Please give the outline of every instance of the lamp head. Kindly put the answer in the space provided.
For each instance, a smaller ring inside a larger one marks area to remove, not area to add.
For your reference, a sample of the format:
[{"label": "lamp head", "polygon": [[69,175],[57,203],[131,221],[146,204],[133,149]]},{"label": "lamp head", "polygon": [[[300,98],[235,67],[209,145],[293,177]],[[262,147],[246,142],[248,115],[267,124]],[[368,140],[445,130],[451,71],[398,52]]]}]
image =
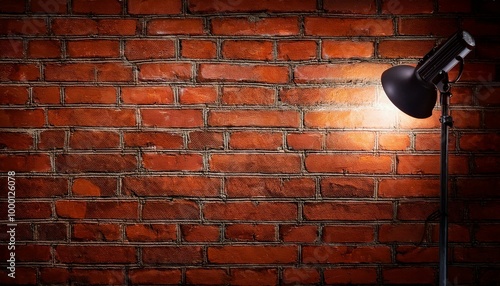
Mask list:
[{"label": "lamp head", "polygon": [[392,103],[405,113],[416,118],[426,118],[431,116],[437,97],[437,92],[436,87],[441,84],[446,77],[447,80],[447,74],[454,66],[463,61],[463,58],[475,47],[475,41],[468,32],[460,31],[451,36],[442,46],[433,49],[419,61],[417,67],[413,67],[404,65],[392,67],[384,72],[381,79],[383,88]]}]

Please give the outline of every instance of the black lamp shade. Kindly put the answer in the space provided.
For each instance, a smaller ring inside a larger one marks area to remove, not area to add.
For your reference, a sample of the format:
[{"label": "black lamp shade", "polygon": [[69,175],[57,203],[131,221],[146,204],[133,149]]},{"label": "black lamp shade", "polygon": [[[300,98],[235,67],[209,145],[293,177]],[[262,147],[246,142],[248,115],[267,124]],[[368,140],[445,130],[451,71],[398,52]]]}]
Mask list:
[{"label": "black lamp shade", "polygon": [[384,91],[393,104],[406,114],[416,118],[426,118],[432,116],[432,111],[436,103],[437,97],[437,91],[434,85],[425,82],[418,78],[415,67],[404,65],[395,66],[383,72],[381,80]]}]

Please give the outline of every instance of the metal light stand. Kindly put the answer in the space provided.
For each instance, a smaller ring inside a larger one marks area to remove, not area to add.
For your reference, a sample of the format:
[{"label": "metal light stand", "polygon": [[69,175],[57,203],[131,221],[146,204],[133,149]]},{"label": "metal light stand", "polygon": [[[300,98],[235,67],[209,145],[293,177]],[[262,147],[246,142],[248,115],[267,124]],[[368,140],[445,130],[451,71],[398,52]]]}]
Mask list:
[{"label": "metal light stand", "polygon": [[442,113],[440,118],[441,126],[441,138],[440,165],[441,169],[440,176],[440,206],[439,239],[439,285],[444,286],[448,285],[447,280],[447,267],[448,245],[448,137],[448,129],[454,124],[451,116],[449,113],[449,100],[452,95],[450,91],[451,89],[447,73],[445,73],[442,83],[443,85],[439,87]]}]

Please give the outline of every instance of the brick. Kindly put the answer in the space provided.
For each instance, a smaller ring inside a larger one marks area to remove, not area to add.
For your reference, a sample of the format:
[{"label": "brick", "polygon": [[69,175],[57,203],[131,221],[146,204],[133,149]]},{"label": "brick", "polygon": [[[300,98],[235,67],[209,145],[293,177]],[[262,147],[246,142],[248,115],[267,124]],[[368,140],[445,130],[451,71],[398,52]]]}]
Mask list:
[{"label": "brick", "polygon": [[182,5],[181,0],[131,0],[128,4],[128,12],[131,14],[177,14],[181,13]]},{"label": "brick", "polygon": [[163,176],[161,177],[129,177],[123,178],[122,186],[124,194],[136,196],[194,196],[213,197],[218,196],[221,185],[221,179],[209,177],[169,177]]},{"label": "brick", "polygon": [[99,35],[108,35],[129,36],[136,35],[138,31],[138,20],[134,19],[98,19],[97,22],[97,31]]},{"label": "brick", "polygon": [[6,18],[0,19],[0,35],[17,35],[36,36],[47,35],[48,31],[46,19],[40,18],[31,17],[29,18]]},{"label": "brick", "polygon": [[61,95],[60,88],[58,87],[48,86],[46,87],[33,87],[32,92],[33,101],[36,103],[41,104],[59,104],[61,101]]},{"label": "brick", "polygon": [[4,0],[0,5],[0,12],[5,13],[21,13],[25,11],[25,3],[14,0]]},{"label": "brick", "polygon": [[242,82],[265,83],[287,83],[289,80],[289,71],[287,66],[276,66],[252,64],[239,64],[217,63],[201,63],[199,69],[198,80],[202,82]]},{"label": "brick", "polygon": [[401,151],[408,150],[410,147],[410,138],[408,134],[381,133],[379,133],[378,142],[378,148],[381,150],[388,150]]},{"label": "brick", "polygon": [[385,14],[401,15],[408,14],[430,14],[434,12],[434,1],[430,0],[418,1],[410,0],[402,1],[398,1],[384,0],[382,3],[382,13]]},{"label": "brick", "polygon": [[155,132],[144,131],[140,132],[126,132],[123,134],[124,146],[127,148],[137,148],[166,149],[181,149],[183,146],[183,136],[180,134],[169,133],[163,132]]},{"label": "brick", "polygon": [[224,285],[229,284],[230,278],[228,272],[224,269],[218,269],[211,268],[207,269],[186,269],[186,283],[190,284],[199,285]]},{"label": "brick", "polygon": [[496,259],[500,253],[498,249],[494,247],[482,246],[484,247],[459,247],[455,248],[453,258],[454,256],[454,261],[461,262],[472,262],[495,263]]},{"label": "brick", "polygon": [[290,150],[321,150],[324,140],[325,135],[317,133],[288,133],[286,138],[287,142],[287,145]]},{"label": "brick", "polygon": [[482,115],[480,111],[476,110],[458,111],[458,110],[452,113],[454,123],[453,127],[457,128],[461,128],[480,129],[481,123],[481,115]]},{"label": "brick", "polygon": [[393,163],[392,156],[386,155],[380,155],[376,156],[372,155],[356,154],[351,154],[347,155],[341,154],[310,154],[306,156],[305,162],[305,166],[308,172],[350,173],[373,174],[373,173],[386,174],[392,172],[392,165]]},{"label": "brick", "polygon": [[424,247],[402,246],[398,246],[396,249],[396,261],[403,263],[430,263],[432,262],[437,263],[439,260],[439,251],[437,247]]},{"label": "brick", "polygon": [[277,59],[282,60],[292,61],[305,60],[311,60],[317,58],[317,52],[318,46],[317,42],[313,41],[308,41],[304,40],[298,41],[288,40],[290,41],[279,41],[277,44]]},{"label": "brick", "polygon": [[270,269],[260,269],[250,268],[248,269],[231,269],[231,280],[230,285],[274,285],[278,284],[278,275],[277,270],[272,268]]},{"label": "brick", "polygon": [[460,150],[471,151],[498,151],[500,150],[498,146],[500,143],[500,135],[491,133],[473,133],[471,134],[463,134],[460,137]]},{"label": "brick", "polygon": [[126,126],[133,127],[135,126],[135,110],[131,109],[116,109],[94,108],[61,108],[57,109],[52,109],[48,111],[48,121],[51,126],[74,126],[117,127],[121,126],[126,127]]},{"label": "brick", "polygon": [[93,14],[106,15],[121,14],[122,10],[122,4],[120,0],[108,0],[104,1],[100,0],[74,0],[73,3],[72,12],[76,14]]},{"label": "brick", "polygon": [[473,203],[469,205],[469,216],[471,220],[499,220],[500,216],[497,211],[499,206],[498,201],[488,201],[490,202],[482,203]]},{"label": "brick", "polygon": [[500,189],[500,180],[496,180],[492,178],[470,178],[461,178],[457,180],[457,196],[463,198],[491,198],[500,197],[500,193],[495,190]]},{"label": "brick", "polygon": [[369,243],[374,241],[374,237],[375,229],[373,226],[355,225],[328,225],[323,227],[322,237],[322,241],[326,243],[352,243],[356,242],[360,243],[365,242]]},{"label": "brick", "polygon": [[120,264],[137,263],[137,255],[135,247],[129,246],[93,246],[61,245],[55,247],[55,260],[62,263],[81,264],[91,263],[108,264],[112,264],[116,263]]},{"label": "brick", "polygon": [[114,241],[120,241],[122,234],[120,226],[116,224],[108,223],[77,223],[72,225],[72,232],[71,239],[75,241],[107,241],[105,242]]},{"label": "brick", "polygon": [[273,221],[277,220],[282,221],[294,221],[297,217],[297,206],[295,203],[279,202],[261,202],[257,203],[247,202],[229,202],[225,203],[213,202],[205,204],[203,211],[204,218],[208,220],[220,220],[231,221],[235,220],[254,221],[252,220],[261,221]]},{"label": "brick", "polygon": [[174,63],[146,63],[138,65],[139,71],[139,81],[173,81],[175,82],[180,81],[190,81],[192,77],[192,63],[186,63],[176,62]]},{"label": "brick", "polygon": [[181,55],[183,58],[204,59],[215,59],[217,56],[217,46],[215,42],[208,40],[184,39],[180,41],[181,49]]},{"label": "brick", "polygon": [[37,228],[36,226],[39,241],[66,241],[68,237],[67,235],[68,231],[68,228],[66,224],[62,223],[44,223],[40,224],[37,224]]},{"label": "brick", "polygon": [[116,103],[117,93],[116,88],[112,87],[78,87],[72,86],[65,88],[65,103],[74,104],[80,103],[97,104],[111,104]]},{"label": "brick", "polygon": [[359,246],[355,247],[347,246],[304,246],[302,253],[302,261],[309,264],[312,263],[387,263],[391,262],[391,249],[387,246]]},{"label": "brick", "polygon": [[47,131],[42,131],[39,136],[38,149],[43,150],[61,149],[65,146],[66,142],[66,135],[64,131],[58,130],[45,130]]},{"label": "brick", "polygon": [[390,220],[393,216],[393,210],[392,203],[380,202],[375,203],[353,202],[321,202],[317,203],[305,203],[303,210],[305,219],[314,221],[315,220],[338,220],[353,221],[374,220],[372,219],[381,220]]},{"label": "brick", "polygon": [[311,111],[305,113],[304,119],[306,127],[315,128],[336,128],[340,129],[351,128],[391,128],[395,126],[395,120],[394,115],[384,110],[372,109],[366,109],[359,108],[351,110]]},{"label": "brick", "polygon": [[195,220],[200,218],[200,212],[198,204],[193,201],[178,199],[180,200],[164,201],[154,201],[150,200],[146,201],[143,207],[142,212],[142,218],[146,220],[161,220],[165,219],[174,220]]},{"label": "brick", "polygon": [[23,58],[23,40],[10,39],[8,40],[0,40],[0,49],[2,49],[2,53],[0,56],[0,58],[4,59],[9,58]]},{"label": "brick", "polygon": [[57,156],[56,157],[55,164],[57,172],[66,173],[75,173],[98,172],[128,172],[136,170],[137,166],[137,159],[135,155],[109,154],[62,154]]},{"label": "brick", "polygon": [[249,0],[237,1],[225,0],[213,2],[212,1],[194,0],[190,0],[188,8],[191,13],[213,13],[215,12],[220,13],[224,12],[228,13],[235,12],[312,12],[316,10],[316,2],[312,0],[302,1],[304,0],[278,1],[266,0],[257,2]]},{"label": "brick", "polygon": [[[50,202],[22,202],[16,201],[16,220],[23,219],[40,219],[49,220],[52,216],[52,207]],[[3,203],[0,203],[0,207],[2,207],[2,210],[7,210],[7,202]],[[6,211],[1,214],[5,217],[7,217],[7,213]],[[7,170],[6,168],[1,170]],[[12,169],[7,169],[10,170]]]},{"label": "brick", "polygon": [[375,14],[377,9],[376,4],[374,0],[360,0],[356,2],[353,2],[349,0],[324,0],[323,4],[323,8],[328,12],[332,12],[338,14]]},{"label": "brick", "polygon": [[353,178],[344,178],[333,177],[329,178],[323,178],[320,183],[321,193],[323,197],[364,197],[374,197],[374,180],[367,178],[361,178],[357,177]]},{"label": "brick", "polygon": [[247,153],[247,154],[238,153],[236,154],[213,154],[209,161],[210,170],[214,172],[243,173],[279,173],[283,174],[288,173],[299,173],[301,170],[301,158],[296,154],[256,154],[258,153],[251,154]]},{"label": "brick", "polygon": [[378,193],[379,197],[390,197],[394,198],[415,197],[439,197],[439,181],[432,179],[382,179],[379,183],[379,188]]},{"label": "brick", "polygon": [[180,18],[178,19],[154,19],[149,21],[147,25],[147,31],[148,35],[204,35],[204,26],[203,19],[199,18]]},{"label": "brick", "polygon": [[40,270],[40,279],[43,283],[52,284],[60,284],[72,282],[83,284],[99,285],[100,284],[123,284],[125,280],[124,276],[123,271],[119,270],[101,269],[97,270],[87,269],[77,269],[55,268],[44,268]]},{"label": "brick", "polygon": [[115,63],[109,62],[111,63],[92,64],[94,63],[77,63],[55,64],[45,64],[45,79],[48,81],[55,81],[72,82],[70,81],[87,82],[97,81],[104,82],[127,82],[132,80],[132,67],[122,63]]},{"label": "brick", "polygon": [[0,127],[43,127],[45,123],[44,112],[42,109],[0,109]]},{"label": "brick", "polygon": [[98,34],[98,25],[96,20],[84,18],[54,18],[51,23],[52,32],[56,35],[67,35],[78,36],[76,35],[85,36],[94,35]]},{"label": "brick", "polygon": [[23,154],[17,155],[0,154],[0,170],[5,172],[9,171],[24,172],[50,172],[52,168],[51,167],[51,163],[48,154]]},{"label": "brick", "polygon": [[470,1],[461,1],[443,0],[439,0],[438,3],[438,11],[441,13],[470,13],[472,10],[472,2]]},{"label": "brick", "polygon": [[[16,192],[16,198],[47,198],[60,197],[64,196],[68,194],[68,180],[64,178],[56,177],[24,177],[16,176],[15,182],[16,182],[15,189],[21,190],[26,189],[30,189],[30,192]],[[0,182],[7,186],[7,176],[0,179]]]},{"label": "brick", "polygon": [[104,197],[109,196],[113,196],[116,194],[117,186],[117,182],[115,178],[99,177],[91,177],[87,178],[78,178],[74,179],[71,188],[73,196],[99,196]]},{"label": "brick", "polygon": [[437,203],[431,202],[417,201],[408,202],[400,203],[397,208],[397,218],[401,220],[409,221],[413,221],[415,220],[419,221],[423,221],[427,219],[434,211],[438,210],[439,207]]},{"label": "brick", "polygon": [[279,233],[280,239],[285,242],[293,242],[312,243],[316,242],[318,238],[318,227],[314,225],[281,225]]},{"label": "brick", "polygon": [[182,104],[215,104],[218,99],[218,93],[216,87],[184,87],[179,90],[179,102]]},{"label": "brick", "polygon": [[269,41],[243,40],[225,40],[222,44],[222,56],[227,59],[235,59],[258,60],[273,60],[273,42]]},{"label": "brick", "polygon": [[129,60],[159,59],[163,59],[172,58],[175,56],[175,50],[174,41],[170,40],[127,40],[125,46],[125,57]]},{"label": "brick", "polygon": [[35,13],[56,14],[65,14],[67,11],[67,0],[55,0],[51,1],[41,0],[32,0],[34,1],[30,1],[30,11],[34,12]]},{"label": "brick", "polygon": [[277,197],[283,198],[288,197],[313,197],[315,194],[315,183],[313,179],[307,178],[290,178],[284,179],[264,177],[230,177],[226,179],[225,184],[226,192],[228,197]]},{"label": "brick", "polygon": [[[399,174],[439,174],[440,172],[439,155],[397,155],[397,163],[396,172]],[[464,156],[449,156],[449,174],[467,174],[469,170],[469,163],[468,157]]]},{"label": "brick", "polygon": [[[305,25],[305,34],[313,36],[388,36],[393,35],[393,24],[391,19],[387,18],[371,19],[373,18],[337,18],[315,17],[306,17],[304,21]],[[336,27],[335,29],[331,29],[331,27]]]},{"label": "brick", "polygon": [[373,267],[353,268],[342,267],[342,268],[325,269],[324,273],[324,277],[325,283],[332,284],[372,284],[376,283],[377,279],[377,269]]},{"label": "brick", "polygon": [[436,274],[437,268],[419,267],[413,267],[409,268],[384,268],[382,271],[383,283],[394,284],[408,283],[408,281],[419,284],[434,284],[436,280]]},{"label": "brick", "polygon": [[151,264],[155,265],[160,264],[185,264],[190,265],[201,264],[203,256],[202,252],[202,248],[199,246],[164,246],[160,247],[143,247],[142,249],[143,255],[142,259],[144,264]]},{"label": "brick", "polygon": [[51,247],[47,245],[25,245],[22,247],[16,248],[16,261],[23,262],[43,262],[51,260]]},{"label": "brick", "polygon": [[[415,137],[415,150],[422,151],[436,151],[440,150],[441,142],[441,137],[440,133],[417,133]],[[449,134],[449,142],[448,147],[450,151],[456,150],[456,138],[453,134]]]},{"label": "brick", "polygon": [[144,87],[139,87],[136,86],[132,87],[121,87],[121,98],[123,103],[128,104],[155,104],[153,105],[162,104],[172,104],[174,101],[174,94],[172,88],[170,87],[157,86],[157,87],[152,86]]},{"label": "brick", "polygon": [[223,134],[220,132],[198,131],[194,131],[189,133],[188,142],[188,149],[200,150],[213,149],[223,149],[224,145],[223,139]]},{"label": "brick", "polygon": [[128,278],[132,284],[147,284],[152,285],[156,284],[163,285],[172,285],[181,283],[181,269],[158,269],[142,268],[140,269],[133,269],[129,270]]},{"label": "brick", "polygon": [[426,231],[423,224],[406,223],[404,224],[384,224],[379,226],[378,240],[383,243],[398,242],[416,243],[420,243],[425,236]]},{"label": "brick", "polygon": [[85,218],[90,219],[137,219],[138,215],[138,205],[137,201],[92,201],[70,200],[60,200],[55,202],[55,208],[57,216],[63,218],[70,218],[81,219]]},{"label": "brick", "polygon": [[284,36],[299,35],[299,25],[297,17],[287,17],[275,18],[265,17],[261,18],[255,17],[250,17],[246,18],[240,17],[223,17],[219,18],[214,18],[211,23],[211,27],[213,35],[221,35],[234,36],[238,35],[253,36]]},{"label": "brick", "polygon": [[300,122],[298,111],[284,110],[231,110],[227,111],[223,110],[211,111],[208,116],[208,122],[209,126],[228,127],[298,127]]},{"label": "brick", "polygon": [[376,91],[374,87],[330,87],[316,88],[304,87],[306,88],[298,87],[293,88],[287,88],[279,91],[279,97],[280,101],[286,104],[295,105],[313,106],[320,105],[333,105],[337,106],[344,105],[353,105],[355,106],[372,104],[375,100]]},{"label": "brick", "polygon": [[429,52],[435,45],[434,41],[408,40],[387,40],[379,42],[378,51],[380,57],[385,58],[421,58]]},{"label": "brick", "polygon": [[497,225],[483,225],[478,227],[478,228],[475,232],[475,239],[480,242],[497,242],[499,241],[500,233],[500,227]]},{"label": "brick", "polygon": [[484,127],[487,129],[499,128],[500,124],[500,115],[495,111],[486,111],[484,114]]},{"label": "brick", "polygon": [[27,133],[13,132],[0,132],[0,150],[28,150],[34,147],[33,139],[32,135]]},{"label": "brick", "polygon": [[358,41],[338,41],[326,40],[322,42],[322,48],[321,53],[323,59],[348,58],[369,58],[373,56],[374,52],[374,45],[372,42]]},{"label": "brick", "polygon": [[458,28],[458,24],[456,18],[446,18],[441,18],[400,18],[398,22],[398,30],[401,35],[416,35],[437,36],[448,37],[454,33],[455,33]]},{"label": "brick", "polygon": [[5,81],[3,82],[12,81],[26,82],[29,81],[36,81],[40,79],[40,68],[38,64],[9,63],[0,63],[0,81]]},{"label": "brick", "polygon": [[1,87],[0,88],[0,104],[4,105],[23,104],[23,105],[27,103],[28,101],[28,90],[26,87],[16,86],[3,86]]},{"label": "brick", "polygon": [[295,263],[298,258],[296,246],[265,246],[261,245],[257,246],[251,246],[242,245],[238,246],[218,246],[208,247],[207,255],[209,262],[217,264],[271,264],[275,263],[284,264]]},{"label": "brick", "polygon": [[203,170],[203,156],[200,154],[172,154],[150,153],[144,153],[142,156],[142,164],[145,169],[153,171],[199,171]]},{"label": "brick", "polygon": [[226,226],[225,231],[225,239],[231,241],[257,241],[261,242],[268,241],[275,241],[276,233],[275,235],[276,230],[274,225],[266,225],[262,224],[258,225],[250,224],[231,224]]},{"label": "brick", "polygon": [[218,242],[220,239],[220,230],[218,225],[200,225],[190,224],[188,225],[181,225],[181,229],[182,237],[183,241],[190,242]]},{"label": "brick", "polygon": [[119,148],[120,142],[120,137],[118,133],[109,131],[87,131],[79,130],[74,132],[70,133],[69,147],[73,149],[100,149]]},{"label": "brick", "polygon": [[[16,241],[34,240],[35,230],[33,227],[34,226],[30,223],[22,223],[18,222],[16,230]],[[10,239],[10,233],[7,233],[10,227],[6,224],[5,224],[0,227],[0,231],[2,232],[0,235],[0,239],[2,239],[2,241],[9,241]],[[3,214],[6,218],[7,216],[7,211],[2,211],[2,216]],[[6,203],[1,206],[5,206],[7,208],[8,204]]]},{"label": "brick", "polygon": [[16,266],[16,270],[20,272],[17,273],[23,273],[23,275],[16,275],[14,279],[8,276],[9,273],[7,269],[1,271],[2,275],[0,279],[0,283],[7,285],[10,283],[15,283],[15,285],[36,285],[37,281],[37,269],[34,267],[28,267]]},{"label": "brick", "polygon": [[341,63],[337,64],[315,64],[299,65],[294,70],[294,81],[297,83],[330,83],[334,82],[359,81],[378,81],[382,73],[390,67],[390,65],[379,63],[366,63],[348,64]]},{"label": "brick", "polygon": [[154,242],[175,241],[177,237],[177,228],[175,224],[136,224],[132,225],[126,225],[125,230],[127,240],[132,242],[136,241],[145,242]]},{"label": "brick", "polygon": [[69,57],[78,58],[116,58],[120,56],[120,45],[119,41],[111,40],[73,40],[67,42],[67,48],[66,52]]},{"label": "brick", "polygon": [[[463,19],[463,29],[464,29],[476,37],[483,36],[492,36],[496,35],[500,28],[499,23],[492,18],[488,17],[482,17],[470,18],[471,17]],[[499,7],[495,7],[496,12],[497,14],[500,9],[497,8]],[[487,10],[488,8],[484,9]],[[489,12],[492,10],[488,11]]]},{"label": "brick", "polygon": [[57,40],[31,40],[28,43],[27,57],[31,58],[61,58],[61,42]]},{"label": "brick", "polygon": [[222,103],[229,105],[272,105],[275,100],[275,92],[273,89],[261,87],[243,87],[239,86],[237,87],[223,87],[222,92]]},{"label": "brick", "polygon": [[282,133],[276,132],[262,132],[243,131],[239,132],[234,132],[230,134],[229,143],[229,147],[232,149],[263,150],[282,150],[283,142]]},{"label": "brick", "polygon": [[203,116],[201,110],[189,109],[141,109],[141,117],[143,125],[149,127],[163,127],[180,128],[199,127],[203,126]]},{"label": "brick", "polygon": [[331,132],[327,134],[326,141],[326,148],[333,150],[351,150],[366,151],[373,150],[375,146],[375,134],[372,132],[362,132],[352,131],[344,132]]}]

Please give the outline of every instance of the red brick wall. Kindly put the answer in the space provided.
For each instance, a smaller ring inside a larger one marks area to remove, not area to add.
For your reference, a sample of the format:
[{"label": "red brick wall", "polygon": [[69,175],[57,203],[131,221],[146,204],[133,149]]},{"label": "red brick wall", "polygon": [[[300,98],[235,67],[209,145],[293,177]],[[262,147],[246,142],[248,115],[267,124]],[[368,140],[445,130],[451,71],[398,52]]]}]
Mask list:
[{"label": "red brick wall", "polygon": [[[439,107],[428,120],[415,120],[394,109],[380,88],[380,74],[393,64],[414,64],[431,48],[462,27],[477,39],[477,49],[467,57],[464,74],[453,90],[452,108],[455,124],[450,136],[450,281],[456,285],[500,283],[500,117],[499,68],[500,58],[499,1],[433,0],[416,1],[394,0],[43,0],[4,0],[0,1],[0,115],[1,255],[0,284],[230,284],[241,285],[292,284],[434,284],[437,280],[438,221],[425,221],[439,206]],[[15,171],[16,279],[9,278],[5,263],[9,253],[7,249],[8,171]]]}]

